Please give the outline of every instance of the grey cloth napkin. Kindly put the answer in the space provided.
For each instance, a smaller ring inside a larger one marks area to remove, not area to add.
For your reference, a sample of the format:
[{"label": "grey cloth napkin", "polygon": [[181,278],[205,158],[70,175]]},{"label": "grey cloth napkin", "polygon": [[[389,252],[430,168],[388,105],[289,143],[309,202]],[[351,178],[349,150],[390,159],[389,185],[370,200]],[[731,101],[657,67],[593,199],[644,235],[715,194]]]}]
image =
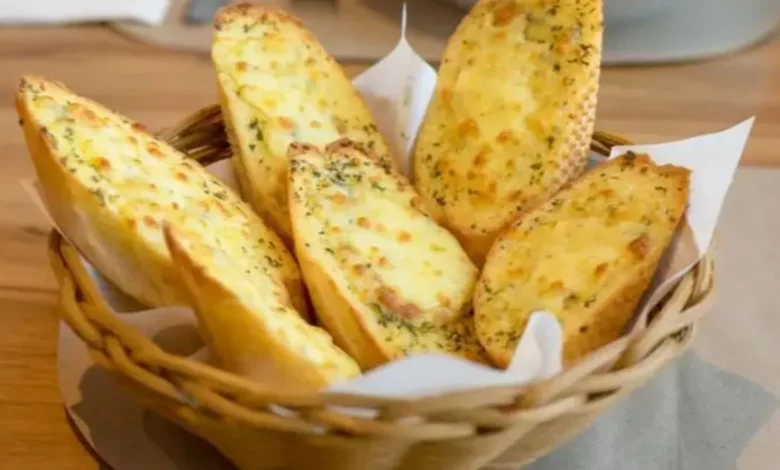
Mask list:
[{"label": "grey cloth napkin", "polygon": [[778,407],[778,399],[758,385],[743,377],[723,370],[705,361],[696,353],[687,354],[644,387],[601,417],[593,428],[568,444],[530,466],[529,470],[733,470],[746,445],[768,421]]}]

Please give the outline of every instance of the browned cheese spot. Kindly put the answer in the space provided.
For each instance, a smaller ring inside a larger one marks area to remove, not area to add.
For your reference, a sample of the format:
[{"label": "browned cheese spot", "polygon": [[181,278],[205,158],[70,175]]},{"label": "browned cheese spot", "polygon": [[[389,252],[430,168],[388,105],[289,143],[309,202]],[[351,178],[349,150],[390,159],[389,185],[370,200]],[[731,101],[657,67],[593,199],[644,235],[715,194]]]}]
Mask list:
[{"label": "browned cheese spot", "polygon": [[68,104],[68,112],[74,116],[77,119],[93,123],[98,120],[98,116],[90,109],[80,104],[74,103]]},{"label": "browned cheese spot", "polygon": [[606,263],[601,263],[596,267],[594,271],[594,275],[596,279],[601,279],[606,272],[608,268],[608,264]]},{"label": "browned cheese spot", "polygon": [[345,204],[347,202],[347,198],[345,195],[341,194],[337,194],[335,195],[330,197],[331,201],[339,205]]},{"label": "browned cheese spot", "polygon": [[295,122],[291,119],[287,117],[280,117],[279,119],[279,123],[281,127],[285,130],[290,131],[295,130],[296,126]]},{"label": "browned cheese spot", "polygon": [[520,11],[519,7],[514,0],[505,0],[501,6],[496,9],[494,13],[493,24],[494,26],[499,27],[505,26],[509,24],[519,15]]},{"label": "browned cheese spot", "polygon": [[148,143],[146,149],[147,147],[147,152],[152,156],[158,158],[163,157],[164,155],[156,144],[152,143]]},{"label": "browned cheese spot", "polygon": [[96,169],[100,171],[109,169],[110,167],[110,162],[104,157],[97,157],[95,160],[94,165]]},{"label": "browned cheese spot", "polygon": [[629,243],[628,247],[630,252],[639,260],[641,260],[645,258],[649,250],[649,238],[646,234],[642,234],[631,242]]},{"label": "browned cheese spot", "polygon": [[476,121],[470,118],[464,120],[458,125],[457,130],[458,135],[462,138],[479,137],[480,132],[479,127]]},{"label": "browned cheese spot", "polygon": [[134,122],[131,126],[132,130],[138,132],[147,132],[148,128],[144,125],[137,122]]},{"label": "browned cheese spot", "polygon": [[474,162],[474,166],[478,168],[484,167],[487,161],[487,151],[483,150],[482,149],[475,157]]},{"label": "browned cheese spot", "polygon": [[498,135],[496,139],[498,143],[505,143],[512,139],[512,131],[510,130],[505,130],[498,134]]},{"label": "browned cheese spot", "polygon": [[387,286],[383,286],[378,289],[377,293],[379,302],[389,309],[391,311],[404,319],[411,320],[419,316],[422,312],[418,306],[404,302],[400,297],[395,290]]},{"label": "browned cheese spot", "polygon": [[445,307],[449,307],[452,305],[452,301],[449,297],[442,293],[437,293],[437,300],[441,305]]},{"label": "browned cheese spot", "polygon": [[143,217],[143,223],[148,227],[153,228],[157,228],[159,225],[155,219],[148,215],[147,215]]},{"label": "browned cheese spot", "polygon": [[402,230],[404,231],[399,232],[397,238],[397,239],[400,243],[404,243],[408,242],[412,240],[412,236],[408,231]]},{"label": "browned cheese spot", "polygon": [[230,215],[230,213],[222,202],[218,200],[217,202],[216,200],[216,205],[221,213],[226,216]]}]

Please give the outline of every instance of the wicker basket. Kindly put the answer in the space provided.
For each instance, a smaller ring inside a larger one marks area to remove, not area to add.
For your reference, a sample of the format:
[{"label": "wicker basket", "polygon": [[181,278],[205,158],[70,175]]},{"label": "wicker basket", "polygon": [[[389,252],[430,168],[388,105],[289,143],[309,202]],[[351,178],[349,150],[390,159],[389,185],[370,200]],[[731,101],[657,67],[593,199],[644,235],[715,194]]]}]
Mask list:
[{"label": "wicker basket", "polygon": [[[332,393],[309,393],[271,388],[192,360],[164,352],[148,338],[123,323],[108,307],[75,251],[56,231],[52,231],[49,247],[54,270],[61,287],[61,315],[87,345],[96,361],[122,379],[137,400],[212,443],[242,470],[276,469],[371,470],[397,469],[468,470],[483,468],[519,468],[545,454],[588,427],[602,412],[646,382],[690,345],[697,320],[704,315],[713,296],[713,265],[708,256],[686,275],[660,305],[627,336],[594,353],[566,371],[546,381],[522,387],[494,387],[415,400],[371,398]],[[179,127],[162,133],[161,137],[204,164],[231,155],[217,106],[199,111]],[[624,139],[598,132],[593,137],[593,150],[606,155],[613,145],[628,143]],[[344,412],[345,408],[370,408],[378,410],[376,417],[359,417]],[[289,409],[291,413],[274,413],[271,404]]]}]

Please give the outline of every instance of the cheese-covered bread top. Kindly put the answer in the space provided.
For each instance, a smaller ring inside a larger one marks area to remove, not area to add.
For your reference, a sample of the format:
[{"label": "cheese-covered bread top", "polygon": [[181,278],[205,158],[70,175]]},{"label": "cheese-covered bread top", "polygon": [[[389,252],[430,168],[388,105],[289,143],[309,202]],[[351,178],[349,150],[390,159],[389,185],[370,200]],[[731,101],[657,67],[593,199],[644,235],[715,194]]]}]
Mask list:
[{"label": "cheese-covered bread top", "polygon": [[508,227],[490,251],[475,294],[476,324],[480,341],[496,362],[506,366],[531,314],[539,310],[546,310],[556,315],[563,327],[566,357],[571,358],[615,339],[623,330],[650,279],[661,256],[669,244],[687,206],[689,190],[689,171],[680,167],[655,165],[648,156],[629,154],[601,164],[539,207],[526,213]]},{"label": "cheese-covered bread top", "polygon": [[345,136],[375,154],[383,164],[389,167],[394,165],[387,146],[368,109],[342,69],[298,19],[276,8],[247,4],[238,4],[223,8],[216,14],[212,56],[219,79],[223,112],[234,150],[237,167],[244,191],[256,210],[273,225],[282,236],[289,238],[291,233],[287,200],[287,152],[292,142],[306,142],[322,147]]},{"label": "cheese-covered bread top", "polygon": [[514,0],[481,0],[463,20],[449,42],[441,64],[437,86],[419,135],[414,153],[415,187],[430,206],[438,211],[445,225],[457,235],[479,266],[498,233],[517,213],[547,197],[584,169],[593,128],[601,53],[601,0],[551,1]]},{"label": "cheese-covered bread top", "polygon": [[307,263],[316,263],[335,286],[330,292],[348,300],[363,327],[389,358],[426,351],[448,352],[479,359],[481,352],[471,331],[470,302],[477,271],[455,238],[426,215],[420,199],[409,183],[394,171],[382,167],[346,141],[332,144],[324,154],[310,146],[296,145],[291,150],[291,204],[297,249],[307,282],[318,282],[310,278]]},{"label": "cheese-covered bread top", "polygon": [[[307,307],[301,276],[295,260],[281,241],[230,188],[172,147],[148,134],[140,125],[72,92],[60,84],[38,77],[29,76],[24,78],[18,92],[18,102],[26,130],[32,135],[42,136],[47,149],[35,151],[33,156],[51,208],[66,202],[79,220],[56,220],[65,233],[103,273],[132,295],[152,305],[181,305],[183,299],[170,283],[171,264],[162,229],[164,220],[175,219],[188,229],[196,232],[204,243],[220,247],[240,262],[247,274],[266,276],[279,283],[278,297],[305,312]],[[132,260],[139,272],[115,272],[113,255]],[[134,278],[157,279],[152,292],[132,289]],[[131,240],[118,250],[110,253],[103,248],[112,245],[112,239]],[[74,200],[75,193],[86,195]],[[67,189],[55,190],[61,184]]]},{"label": "cheese-covered bread top", "polygon": [[257,271],[247,271],[240,261],[221,247],[204,243],[199,234],[176,222],[166,226],[166,238],[174,263],[193,299],[193,304],[210,339],[210,344],[222,366],[231,371],[261,381],[282,385],[318,388],[359,375],[360,369],[352,359],[334,345],[331,337],[323,330],[308,324],[277,295],[282,287],[270,277]]}]

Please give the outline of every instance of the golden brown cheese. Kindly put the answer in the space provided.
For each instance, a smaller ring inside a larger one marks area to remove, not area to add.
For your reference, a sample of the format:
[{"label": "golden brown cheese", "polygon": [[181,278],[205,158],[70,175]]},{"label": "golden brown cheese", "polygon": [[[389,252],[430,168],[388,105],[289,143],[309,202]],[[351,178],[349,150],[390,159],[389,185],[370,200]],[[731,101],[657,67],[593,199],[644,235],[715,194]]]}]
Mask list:
[{"label": "golden brown cheese", "polygon": [[452,353],[481,362],[483,353],[474,336],[470,304],[477,271],[455,238],[426,215],[418,195],[403,177],[377,164],[348,142],[342,141],[329,146],[324,155],[312,146],[296,145],[292,148],[290,175],[290,203],[297,255],[319,317],[338,343],[365,368],[373,367],[398,357],[421,352]]},{"label": "golden brown cheese", "polygon": [[66,236],[104,275],[129,294],[150,306],[185,305],[188,297],[179,284],[163,236],[162,227],[165,220],[178,220],[186,227],[198,233],[204,243],[221,247],[241,263],[244,270],[253,275],[267,276],[279,284],[275,296],[306,314],[308,305],[298,265],[280,240],[232,190],[170,146],[146,133],[140,125],[72,92],[60,84],[38,77],[29,76],[24,78],[17,92],[17,105],[26,139],[52,216]]},{"label": "golden brown cheese", "polygon": [[689,171],[675,166],[657,166],[645,155],[629,154],[604,163],[592,170],[541,206],[526,213],[508,227],[490,251],[475,294],[476,327],[479,340],[496,363],[506,367],[533,311],[546,310],[556,315],[563,328],[565,361],[569,362],[618,338],[624,331],[663,254],[670,242],[687,206],[689,194]]},{"label": "golden brown cheese", "polygon": [[275,8],[244,4],[223,7],[216,15],[212,57],[218,75],[223,113],[233,148],[235,164],[243,192],[255,209],[285,238],[290,240],[291,232],[287,199],[287,149],[292,142],[305,142],[322,147],[345,136],[374,153],[388,168],[394,163],[369,111],[341,68],[299,20]]},{"label": "golden brown cheese", "polygon": [[[200,234],[177,224],[166,226],[166,240],[176,267],[191,298],[204,329],[208,332],[209,342],[221,366],[227,370],[258,381],[284,387],[317,389],[359,375],[361,371],[355,361],[334,345],[331,337],[322,329],[309,325],[291,308],[275,294],[282,288],[273,279],[257,271],[247,272],[238,260],[221,247],[204,243]],[[254,332],[250,337],[245,332]]]},{"label": "golden brown cheese", "polygon": [[594,121],[601,52],[602,14],[600,0],[581,0],[575,1],[481,0],[462,22],[449,42],[440,67],[438,84],[419,135],[413,157],[416,188],[443,223],[457,235],[474,261],[480,266],[497,234],[517,213],[547,197],[584,169]]}]

